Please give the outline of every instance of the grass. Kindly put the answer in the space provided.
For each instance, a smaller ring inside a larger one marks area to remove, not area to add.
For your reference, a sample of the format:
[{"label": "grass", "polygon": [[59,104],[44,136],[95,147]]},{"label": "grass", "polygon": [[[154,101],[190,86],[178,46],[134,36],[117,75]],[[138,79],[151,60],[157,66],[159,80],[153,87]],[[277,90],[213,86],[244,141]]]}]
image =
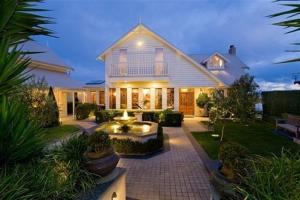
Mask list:
[{"label": "grass", "polygon": [[[283,147],[291,151],[291,152],[295,152],[300,150],[300,146],[285,138],[277,135],[273,134],[275,128],[272,124],[265,122],[253,122],[248,124],[244,124],[235,122],[226,122],[224,132],[224,141],[229,141],[236,142],[246,147],[251,153],[256,154],[263,156],[268,156],[272,153],[279,155]],[[219,139],[211,136],[213,134],[221,134],[221,124],[217,124],[214,131],[210,132],[196,132],[192,133],[195,138],[198,142],[204,149],[212,159],[218,159],[218,152],[220,143]]]},{"label": "grass", "polygon": [[50,142],[59,139],[61,139],[79,130],[79,128],[77,126],[73,125],[61,125],[61,126],[50,128],[46,128],[46,130],[44,135],[44,139],[46,142]]}]

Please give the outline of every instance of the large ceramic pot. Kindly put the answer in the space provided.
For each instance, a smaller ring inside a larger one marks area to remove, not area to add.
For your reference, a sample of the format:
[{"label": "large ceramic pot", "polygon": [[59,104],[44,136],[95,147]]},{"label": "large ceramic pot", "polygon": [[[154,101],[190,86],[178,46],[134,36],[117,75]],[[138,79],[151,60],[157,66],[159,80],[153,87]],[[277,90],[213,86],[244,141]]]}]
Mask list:
[{"label": "large ceramic pot", "polygon": [[108,149],[98,153],[94,152],[86,152],[85,154],[88,160],[87,159],[86,165],[87,169],[91,172],[97,174],[101,176],[105,176],[107,175],[114,170],[119,160],[119,156],[114,152],[112,148],[110,148]]}]

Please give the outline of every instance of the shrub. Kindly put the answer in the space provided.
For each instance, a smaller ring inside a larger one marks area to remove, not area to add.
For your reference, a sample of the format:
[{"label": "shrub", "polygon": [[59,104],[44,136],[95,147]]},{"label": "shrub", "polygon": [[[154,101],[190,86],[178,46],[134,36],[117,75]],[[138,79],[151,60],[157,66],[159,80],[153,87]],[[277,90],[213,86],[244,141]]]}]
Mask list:
[{"label": "shrub", "polygon": [[98,105],[89,103],[85,103],[83,104],[79,104],[77,105],[75,113],[76,113],[76,119],[78,120],[82,120],[87,118],[91,115],[95,115],[94,114],[97,110],[97,106]]},{"label": "shrub", "polygon": [[197,99],[196,98],[196,103],[199,108],[204,108],[204,106],[208,104],[210,99],[209,98],[207,94],[205,93],[200,93]]},{"label": "shrub", "polygon": [[245,164],[245,160],[248,154],[248,152],[246,148],[241,145],[237,143],[231,142],[224,142],[220,147],[218,156],[220,161],[222,162],[222,172],[229,178],[237,178],[237,175],[243,173],[243,169]]},{"label": "shrub", "polygon": [[42,138],[43,131],[39,125],[35,122],[28,118],[26,111],[22,104],[12,100],[9,100],[2,96],[0,99],[0,161],[0,165],[9,163],[13,163],[23,161],[27,161],[39,153],[42,149],[44,144]]},{"label": "shrub", "polygon": [[173,127],[181,127],[184,116],[182,113],[178,112],[173,112],[171,113],[167,113],[165,117],[165,121],[161,123],[164,125],[162,126]]},{"label": "shrub", "polygon": [[96,111],[95,113],[95,117],[96,123],[101,123],[109,121],[109,115],[107,111],[103,110],[99,111]]},{"label": "shrub", "polygon": [[91,152],[99,152],[104,150],[110,147],[111,147],[111,142],[108,134],[103,132],[96,132],[89,136],[88,141],[88,151]]},{"label": "shrub", "polygon": [[299,194],[300,188],[300,158],[299,153],[291,153],[283,151],[280,156],[274,156],[268,158],[259,156],[254,157],[248,160],[248,169],[246,175],[241,177],[241,184],[236,186],[236,190],[241,194],[241,199],[270,199],[275,200],[280,199],[299,200],[300,198]]},{"label": "shrub", "polygon": [[159,122],[159,118],[160,112],[148,111],[144,112],[142,114],[142,120],[145,121],[149,121],[158,123]]},{"label": "shrub", "polygon": [[99,178],[100,177],[85,170],[83,154],[87,146],[86,138],[82,137],[71,139],[60,147],[58,147],[46,153],[45,157],[40,160],[37,160],[27,164],[20,164],[13,167],[3,168],[0,172],[0,199],[6,199],[10,200],[19,199],[35,199],[39,200],[48,199],[75,199],[79,193],[84,192],[94,186]]},{"label": "shrub", "polygon": [[119,139],[115,139],[117,138],[112,139],[112,144],[116,152],[126,154],[145,154],[149,153],[154,152],[162,148],[163,148],[163,136],[162,127],[160,126],[158,127],[157,138],[155,139],[149,139],[147,142],[143,143],[135,141],[130,140],[130,139],[125,140]]}]

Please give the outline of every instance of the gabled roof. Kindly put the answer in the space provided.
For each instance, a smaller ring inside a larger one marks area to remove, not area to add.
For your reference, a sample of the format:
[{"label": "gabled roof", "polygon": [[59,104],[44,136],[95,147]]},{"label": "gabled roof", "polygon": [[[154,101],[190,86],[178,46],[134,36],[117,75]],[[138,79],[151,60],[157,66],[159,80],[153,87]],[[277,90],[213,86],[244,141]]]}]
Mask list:
[{"label": "gabled roof", "polygon": [[[242,75],[245,74],[245,69],[249,69],[249,67],[239,59],[236,55],[232,55],[228,53],[217,53],[219,54],[223,57],[227,59],[228,61],[225,65],[224,69],[222,70],[208,69],[209,71],[225,83],[225,84],[230,85],[237,79]],[[202,63],[214,54],[191,54],[193,55],[188,55],[192,58],[198,63]]]},{"label": "gabled roof", "polygon": [[221,58],[227,62],[229,62],[229,60],[221,54],[217,52],[214,53],[210,55],[205,59],[202,61],[202,63],[206,62],[214,56],[217,56]]},{"label": "gabled roof", "polygon": [[138,31],[144,31],[148,33],[153,37],[175,51],[177,53],[202,71],[214,80],[221,85],[227,85],[223,81],[218,78],[208,70],[200,63],[197,62],[186,54],[177,48],[167,41],[162,37],[143,24],[141,22],[132,29],[115,42],[109,47],[102,52],[96,59],[103,60],[105,59],[105,55],[111,51],[114,48],[120,44],[128,38],[133,34]]},{"label": "gabled roof", "polygon": [[44,45],[42,45],[34,41],[29,41],[25,43],[20,45],[20,47],[23,51],[34,52],[38,52],[40,53],[29,54],[29,56],[32,60],[32,62],[40,63],[45,64],[49,67],[53,66],[54,70],[57,68],[61,68],[62,70],[69,71],[74,69],[68,65],[54,52],[51,49]]}]

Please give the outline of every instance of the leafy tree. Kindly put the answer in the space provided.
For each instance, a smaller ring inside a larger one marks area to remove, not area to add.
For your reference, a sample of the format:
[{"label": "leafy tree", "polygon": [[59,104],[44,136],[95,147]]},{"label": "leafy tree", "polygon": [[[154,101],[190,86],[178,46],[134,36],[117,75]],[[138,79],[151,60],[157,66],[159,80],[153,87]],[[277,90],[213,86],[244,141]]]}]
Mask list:
[{"label": "leafy tree", "polygon": [[215,90],[212,95],[212,106],[210,109],[209,114],[210,124],[215,125],[219,120],[222,124],[221,136],[220,140],[221,142],[223,141],[225,125],[225,121],[224,120],[228,117],[230,117],[230,106],[228,101],[228,97],[225,96],[223,90]]},{"label": "leafy tree", "polygon": [[259,86],[254,82],[254,77],[247,74],[241,76],[240,79],[236,80],[230,87],[228,90],[228,102],[230,106],[230,111],[233,115],[233,117],[238,119],[242,121],[245,121],[253,119],[255,115],[255,103],[257,103],[259,95],[258,94],[257,90]]},{"label": "leafy tree", "polygon": [[[300,30],[300,18],[298,17],[300,13],[300,3],[295,0],[291,0],[289,3],[285,3],[281,5],[291,8],[289,10],[273,14],[268,17],[272,17],[270,18],[279,17],[286,17],[284,21],[279,22],[272,24],[275,25],[280,26],[285,28],[290,29],[286,34],[296,32]],[[293,59],[287,60],[280,63],[296,62],[300,61],[300,58],[295,58]],[[282,1],[289,2],[286,0],[278,0],[275,2],[284,2]],[[300,45],[300,43],[298,42],[296,43],[292,43],[292,44],[297,46]],[[290,52],[300,52],[300,50],[294,50]]]},{"label": "leafy tree", "polygon": [[198,107],[203,109],[204,111],[204,116],[207,116],[208,108],[208,106],[210,99],[206,93],[200,93],[197,98],[196,101],[196,103]]}]

